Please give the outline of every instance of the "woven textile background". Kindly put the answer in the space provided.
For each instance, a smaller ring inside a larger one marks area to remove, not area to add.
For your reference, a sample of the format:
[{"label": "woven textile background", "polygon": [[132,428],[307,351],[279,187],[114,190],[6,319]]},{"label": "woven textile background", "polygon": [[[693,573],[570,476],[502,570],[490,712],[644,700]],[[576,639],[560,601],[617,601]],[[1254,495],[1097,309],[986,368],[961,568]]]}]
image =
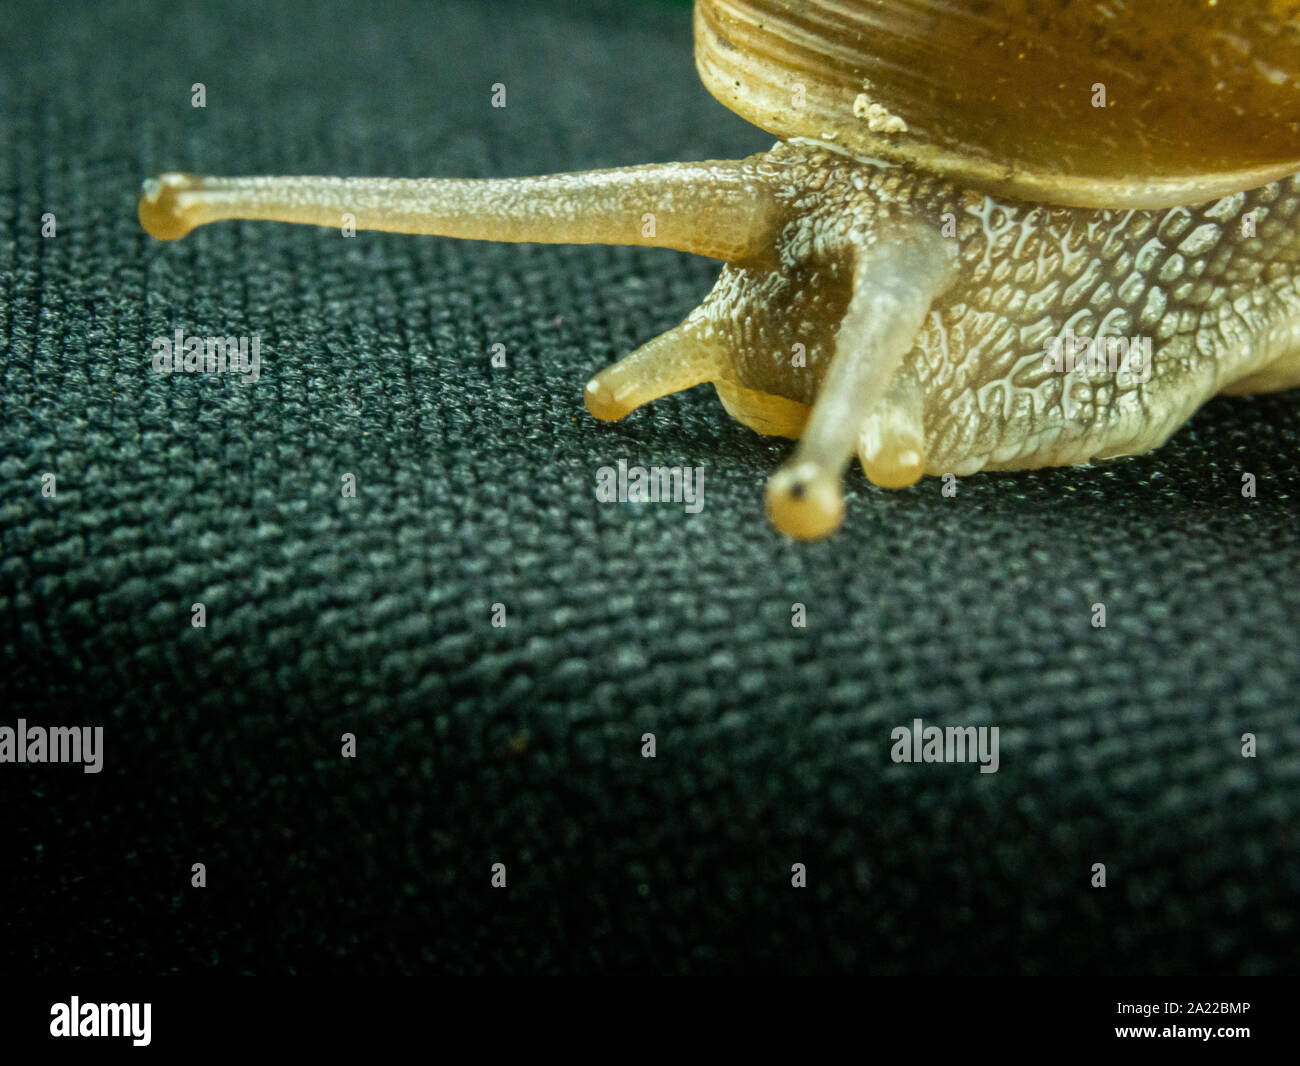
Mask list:
[{"label": "woven textile background", "polygon": [[[693,73],[689,9],[671,4],[465,3],[10,4],[0,33],[0,375],[0,721],[104,726],[104,769],[0,764],[0,963],[14,974],[732,971],[1243,973],[1294,971],[1300,958],[1300,527],[1300,395],[1215,400],[1157,454],[1088,469],[974,476],[946,499],[935,480],[891,494],[850,473],[845,529],[817,545],[787,543],[764,522],[762,484],[790,448],[731,422],[708,387],[665,399],[614,425],[585,414],[581,388],[591,373],[681,320],[711,287],[718,264],[665,250],[493,244],[247,223],[220,223],[167,246],[148,239],[134,217],[139,180],[156,171],[502,176],[753,153],[772,142],[708,97]],[[705,509],[597,504],[595,470],[618,461],[705,467]],[[913,721],[1001,727],[1000,770],[891,762],[890,730]],[[262,378],[153,373],[150,340],[176,332],[261,337]],[[194,862],[207,864],[208,888],[189,887]],[[1242,498],[1241,473],[1258,477],[1258,498]],[[1092,864],[1106,863],[1108,887],[1091,888]],[[357,736],[357,758],[339,757],[345,732]]]}]

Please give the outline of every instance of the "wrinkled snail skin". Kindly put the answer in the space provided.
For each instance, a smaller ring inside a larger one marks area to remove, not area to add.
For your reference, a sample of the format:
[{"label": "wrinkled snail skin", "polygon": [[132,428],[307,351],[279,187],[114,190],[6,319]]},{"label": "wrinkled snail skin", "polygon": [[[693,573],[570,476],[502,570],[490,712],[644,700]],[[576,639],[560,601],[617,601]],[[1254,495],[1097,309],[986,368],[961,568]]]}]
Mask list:
[{"label": "wrinkled snail skin", "polygon": [[[901,12],[905,27],[988,5],[904,0],[891,6],[857,0],[699,0],[696,18],[697,62],[707,85],[735,110],[787,137],[770,151],[742,160],[657,165],[517,179],[210,178],[171,173],[146,181],[138,212],[145,229],[172,240],[207,222],[244,217],[335,226],[352,214],[358,228],[492,240],[655,245],[723,259],[716,287],[682,323],[591,378],[584,399],[594,417],[615,421],[660,396],[711,382],[728,414],[760,433],[798,438],[792,457],[768,482],[766,509],[775,527],[799,540],[827,536],[844,521],[843,475],[854,455],[873,483],[895,489],[932,475],[1077,464],[1158,448],[1204,402],[1218,392],[1261,392],[1300,386],[1300,175],[1243,187],[1300,156],[1300,138],[1280,115],[1277,64],[1291,62],[1300,27],[1277,49],[1270,17],[1280,0],[1240,0],[1264,41],[1256,73],[1227,103],[1255,107],[1276,140],[1199,170],[1187,147],[1133,126],[1126,135],[1152,145],[1148,158],[1124,176],[1114,175],[1114,121],[1084,165],[1053,175],[1030,148],[989,177],[987,154],[924,134],[925,111],[906,96],[873,89],[873,111],[841,76],[857,52],[843,42],[848,20]],[[1045,356],[1061,337],[1122,338],[1150,357],[1054,366]],[[812,118],[772,115],[797,75],[781,67],[797,47],[826,53],[811,79],[806,55],[796,71],[822,93]],[[850,119],[814,140],[798,124],[825,125],[832,96]],[[972,36],[971,55],[989,42],[959,19]],[[1086,132],[1070,131],[1076,151],[1088,148]],[[1164,201],[1194,192],[1200,196],[1191,206]],[[1092,203],[1113,183],[1114,203]],[[878,34],[873,47],[888,54],[891,40]],[[1060,189],[1045,203],[1026,193]],[[1096,5],[1059,4],[1067,15]],[[762,23],[769,37],[742,32]]]}]

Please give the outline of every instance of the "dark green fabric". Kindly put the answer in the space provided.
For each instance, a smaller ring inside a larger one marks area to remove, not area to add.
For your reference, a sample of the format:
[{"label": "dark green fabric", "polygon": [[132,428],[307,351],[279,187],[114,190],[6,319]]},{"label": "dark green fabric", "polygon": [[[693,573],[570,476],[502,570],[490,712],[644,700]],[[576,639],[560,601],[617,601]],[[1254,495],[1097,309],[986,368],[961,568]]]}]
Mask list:
[{"label": "dark green fabric", "polygon": [[[790,447],[732,423],[707,387],[666,399],[615,425],[595,423],[581,406],[587,376],[680,320],[711,287],[718,264],[661,250],[500,245],[245,223],[211,226],[172,246],[150,241],[134,219],[139,179],[160,170],[498,176],[748,154],[772,142],[710,99],[692,72],[689,13],[676,4],[472,3],[8,5],[0,66],[0,217],[4,280],[0,412],[0,720],[105,726],[105,771],[2,764],[3,969],[19,973],[550,971],[1272,972],[1296,969],[1300,888],[1299,397],[1216,399],[1157,454],[1091,469],[976,476],[945,499],[936,480],[890,494],[851,472],[843,533],[814,546],[785,543],[763,520],[762,484]],[[704,511],[596,504],[594,472],[618,461],[706,467]],[[892,764],[889,731],[918,717],[933,725],[1000,725],[1001,770]],[[262,380],[152,372],[150,341],[176,331],[261,336]],[[193,862],[207,864],[208,888],[189,887]],[[340,759],[342,733],[357,735],[358,758]],[[1258,477],[1258,499],[1242,499],[1241,472]],[[207,605],[207,629],[190,627],[193,602]],[[508,369],[487,364],[494,343],[506,345]],[[1241,758],[1244,732],[1258,736],[1258,758]],[[1107,864],[1108,888],[1089,887],[1096,862]],[[795,862],[807,864],[808,888],[790,887]],[[508,867],[506,890],[488,883],[495,862]],[[792,603],[806,604],[807,629],[791,627]],[[206,85],[207,108],[190,107],[192,83]],[[41,238],[42,213],[57,215],[57,237]],[[41,498],[44,472],[57,474],[57,498]],[[496,82],[507,86],[507,108],[488,106]],[[640,757],[645,732],[657,736],[657,759]]]}]

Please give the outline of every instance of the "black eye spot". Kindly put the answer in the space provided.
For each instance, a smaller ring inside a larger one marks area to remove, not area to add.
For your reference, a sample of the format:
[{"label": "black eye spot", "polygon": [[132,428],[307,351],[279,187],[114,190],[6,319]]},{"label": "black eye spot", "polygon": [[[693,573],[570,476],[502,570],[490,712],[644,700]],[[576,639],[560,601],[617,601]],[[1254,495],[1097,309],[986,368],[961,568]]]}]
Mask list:
[{"label": "black eye spot", "polygon": [[805,484],[802,482],[796,482],[790,487],[789,494],[792,499],[802,499],[805,494]]}]

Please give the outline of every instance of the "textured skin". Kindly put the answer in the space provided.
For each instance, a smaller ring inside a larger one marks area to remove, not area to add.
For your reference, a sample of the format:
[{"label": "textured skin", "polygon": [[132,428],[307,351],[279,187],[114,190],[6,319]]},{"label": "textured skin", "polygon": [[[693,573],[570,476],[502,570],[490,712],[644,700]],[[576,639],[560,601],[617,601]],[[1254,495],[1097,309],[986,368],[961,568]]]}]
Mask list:
[{"label": "textured skin", "polygon": [[[1196,207],[1156,211],[1055,208],[998,201],[904,167],[862,163],[808,144],[786,143],[748,161],[774,188],[790,214],[777,246],[779,264],[728,264],[714,289],[689,320],[730,350],[736,382],[750,389],[812,404],[831,355],[837,325],[850,297],[850,238],[866,239],[884,220],[915,221],[953,234],[959,266],[956,282],[936,301],[903,371],[916,374],[923,392],[927,474],[1071,464],[1158,447],[1205,400],[1236,382],[1238,391],[1260,391],[1300,384],[1300,244],[1293,223],[1300,200],[1300,178],[1292,178]],[[1044,368],[1043,341],[1068,326],[1077,334],[1151,338],[1153,363],[1149,380],[1081,368],[1065,375]],[[794,344],[807,347],[807,367],[791,366]],[[1242,218],[1253,211],[1256,237],[1242,236]]]}]

